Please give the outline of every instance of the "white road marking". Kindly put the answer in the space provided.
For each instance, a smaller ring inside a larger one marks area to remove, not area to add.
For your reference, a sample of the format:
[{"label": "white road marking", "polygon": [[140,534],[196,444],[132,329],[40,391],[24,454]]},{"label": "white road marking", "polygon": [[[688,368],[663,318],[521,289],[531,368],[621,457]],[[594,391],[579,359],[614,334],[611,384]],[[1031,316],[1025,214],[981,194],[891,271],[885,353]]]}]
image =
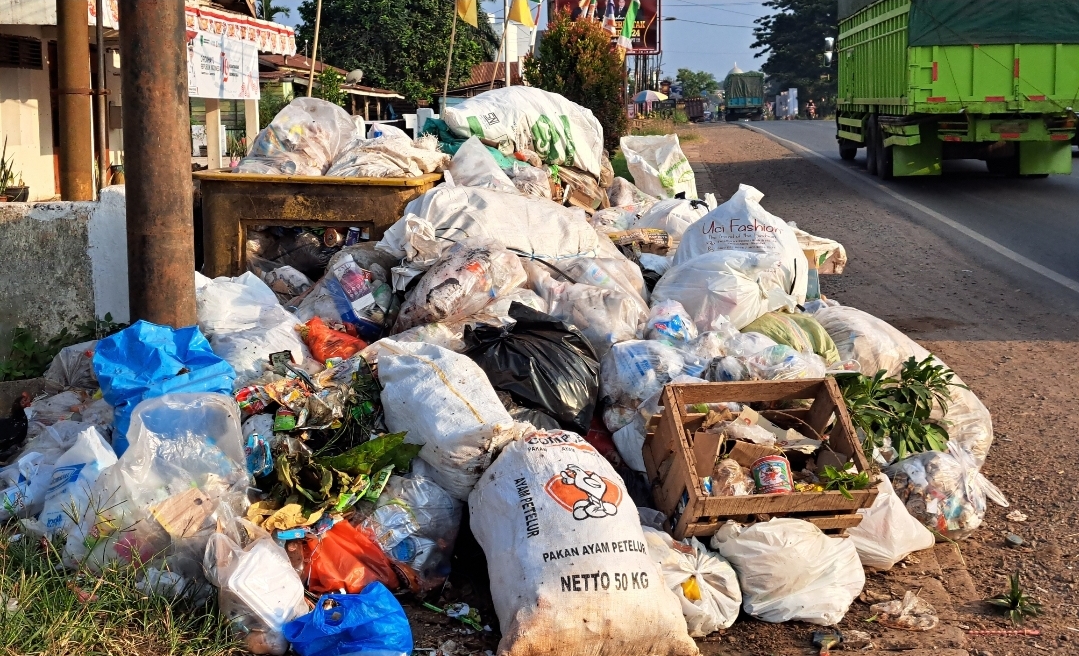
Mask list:
[{"label": "white road marking", "polygon": [[1028,258],[944,215],[912,199],[908,198],[879,182],[874,178],[864,177],[820,154],[795,142],[783,138],[755,126],[739,124],[739,126],[759,133],[780,143],[795,152],[815,159],[880,190],[897,200],[952,228],[1018,264],[1035,272],[1065,287],[1074,292],[1079,293],[1079,282],[1050,269]]}]

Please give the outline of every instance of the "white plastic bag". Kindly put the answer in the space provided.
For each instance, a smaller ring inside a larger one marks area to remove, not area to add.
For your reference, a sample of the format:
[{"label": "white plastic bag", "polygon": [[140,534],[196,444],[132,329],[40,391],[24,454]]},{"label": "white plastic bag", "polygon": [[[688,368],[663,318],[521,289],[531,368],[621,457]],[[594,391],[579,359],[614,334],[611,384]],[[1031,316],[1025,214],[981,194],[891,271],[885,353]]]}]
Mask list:
[{"label": "white plastic bag", "polygon": [[671,134],[659,136],[622,136],[620,143],[621,149],[626,159],[628,169],[637,187],[643,192],[661,199],[674,197],[679,193],[684,192],[687,198],[697,198],[697,192],[694,173],[688,160],[680,148],[678,136]]},{"label": "white plastic bag", "polygon": [[668,300],[678,300],[692,317],[699,331],[709,331],[716,320],[722,317],[736,328],[741,329],[767,312],[783,308],[794,311],[795,300],[785,292],[782,272],[777,256],[741,251],[718,251],[705,254],[672,267],[657,283],[652,293],[653,304]]},{"label": "white plastic bag", "polygon": [[274,292],[252,272],[246,272],[237,278],[219,277],[212,280],[196,272],[196,305],[199,328],[208,339],[215,353],[231,364],[237,374],[236,387],[242,386],[246,381],[258,377],[269,364],[269,354],[289,350],[295,362],[301,365],[310,355],[296,329],[300,322],[280,305]]},{"label": "white plastic bag", "polygon": [[[631,224],[631,228],[652,229],[664,230],[671,238],[671,253],[676,252],[683,235],[690,226],[708,213],[710,209],[704,200],[666,199],[657,202],[649,208],[641,213],[639,218]],[[712,201],[713,209],[715,205],[714,196],[707,194]]]},{"label": "white plastic bag", "polygon": [[[603,414],[605,421],[609,419],[610,426],[619,421],[625,421],[628,417],[628,422],[612,432],[612,439],[619,454],[626,466],[635,471],[645,473],[647,472],[643,456],[643,448],[646,440],[647,426],[652,417],[661,410],[662,386],[656,392],[639,403],[637,407],[631,410],[623,406],[616,405],[609,408],[612,412]],[[677,375],[671,378],[670,384],[704,383],[708,381],[695,376]]]},{"label": "white plastic bag", "polygon": [[456,241],[468,237],[486,237],[496,239],[509,249],[536,257],[551,260],[582,255],[594,257],[600,253],[600,235],[587,223],[583,209],[564,207],[552,201],[505,193],[483,188],[440,185],[407,204],[403,218],[387,229],[377,248],[393,257],[404,259],[407,264],[424,270]]},{"label": "white plastic bag", "polygon": [[742,528],[730,521],[718,530],[710,545],[730,562],[737,573],[742,593],[744,610],[758,619],[775,623],[799,621],[830,627],[841,621],[854,599],[860,594],[865,583],[865,576],[854,544],[848,540],[828,536],[810,522],[790,518],[777,518]]},{"label": "white plastic bag", "polygon": [[808,261],[800,246],[795,230],[781,219],[767,212],[759,203],[764,194],[749,185],[740,185],[739,190],[730,199],[687,228],[672,261],[677,266],[706,253],[724,250],[748,251],[776,255],[783,274],[781,288],[801,303],[805,301],[808,284]]},{"label": "white plastic bag", "polygon": [[0,492],[0,521],[5,521],[12,517],[26,518],[37,514],[42,510],[46,492],[53,472],[53,460],[42,453],[27,449],[13,462],[0,470],[0,484],[3,488]]},{"label": "white plastic bag", "polygon": [[528,279],[517,256],[510,252],[496,240],[488,238],[466,238],[452,246],[428,271],[402,304],[394,330],[399,332],[418,325],[435,322],[448,322],[463,319],[480,311],[492,301],[525,283]]},{"label": "white plastic bag", "polygon": [[692,637],[703,637],[719,630],[729,628],[739,616],[742,597],[735,572],[723,558],[707,550],[699,541],[692,537],[677,543],[666,532],[642,526],[650,556],[660,567],[666,585],[679,599],[689,632]]},{"label": "white plastic bag", "polygon": [[931,548],[935,542],[933,534],[908,512],[902,501],[897,497],[890,481],[885,475],[878,475],[878,494],[871,507],[856,511],[863,517],[860,524],[847,530],[848,537],[855,545],[862,565],[883,570],[890,569],[912,552]]},{"label": "white plastic bag", "polygon": [[502,169],[486,147],[475,137],[469,137],[460,147],[449,164],[448,170],[454,185],[484,188],[511,194],[517,194],[521,193]]},{"label": "white plastic bag", "polygon": [[242,159],[236,171],[243,173],[318,176],[324,174],[340,151],[356,135],[356,127],[345,110],[336,104],[316,98],[296,98],[276,115],[268,126],[257,135],[247,156]]},{"label": "white plastic bag", "polygon": [[103,470],[117,462],[117,458],[111,447],[96,428],[91,427],[79,433],[73,446],[56,460],[45,496],[45,502],[39,521],[45,535],[51,538],[60,530],[69,535],[88,511],[94,512],[98,509],[90,509],[90,496],[94,485]]},{"label": "white plastic bag", "polygon": [[601,173],[603,153],[603,128],[589,109],[572,102],[558,94],[527,86],[512,86],[485,92],[444,110],[442,117],[453,132],[462,137],[474,136],[499,141],[509,140],[518,151],[524,149],[535,151],[545,164],[570,165],[584,170],[598,179]]},{"label": "white plastic bag", "polygon": [[487,556],[492,597],[502,631],[499,654],[515,656],[538,654],[588,654],[592,656],[689,656],[698,654],[674,594],[664,585],[657,564],[649,557],[638,515],[622,481],[608,462],[579,435],[561,431],[534,431],[508,445],[484,475],[469,498],[471,529]]},{"label": "white plastic bag", "polygon": [[338,154],[324,175],[346,177],[414,177],[443,170],[449,163],[449,156],[428,145],[426,141],[415,142],[403,133],[399,135],[386,135],[371,139],[364,139],[358,133]]},{"label": "white plastic bag", "polygon": [[1002,507],[1009,505],[1002,493],[980,473],[970,454],[950,439],[945,452],[930,451],[911,456],[886,468],[885,472],[892,480],[897,497],[904,503],[908,512],[930,529],[952,540],[967,538],[981,525],[985,514],[987,497]]},{"label": "white plastic bag", "polygon": [[77,344],[63,348],[53,359],[43,377],[63,387],[74,387],[92,389],[99,387],[92,365],[93,357],[96,346],[97,340]]},{"label": "white plastic bag", "polygon": [[422,445],[419,457],[432,466],[432,479],[457,499],[466,499],[472,488],[502,446],[516,435],[514,422],[498,398],[486,375],[471,359],[435,345],[419,343],[401,343],[384,338],[377,343],[379,377],[383,390],[381,396],[387,428],[392,432],[407,431],[406,443]]},{"label": "white plastic bag", "polygon": [[776,344],[743,359],[753,377],[759,380],[790,380],[816,378],[824,378],[827,372],[827,366],[823,359],[818,354],[800,352],[788,346]]},{"label": "white plastic bag", "polygon": [[674,300],[666,300],[658,303],[653,306],[645,326],[645,339],[658,340],[673,346],[684,346],[689,342],[696,339],[698,335],[697,329],[692,319],[681,304]]}]

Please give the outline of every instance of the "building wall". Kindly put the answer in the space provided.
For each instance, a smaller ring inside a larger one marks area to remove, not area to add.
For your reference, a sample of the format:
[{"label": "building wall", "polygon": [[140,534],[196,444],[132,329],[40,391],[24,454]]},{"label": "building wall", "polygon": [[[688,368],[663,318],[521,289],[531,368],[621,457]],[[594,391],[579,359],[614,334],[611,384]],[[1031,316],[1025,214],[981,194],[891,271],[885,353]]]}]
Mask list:
[{"label": "building wall", "polygon": [[45,63],[41,70],[14,68],[0,68],[0,145],[6,138],[8,157],[14,156],[15,172],[21,171],[24,182],[31,187],[31,200],[52,198],[55,193],[55,184],[52,127],[47,56],[47,43],[50,38],[54,38],[55,28],[32,26],[0,25],[0,33],[41,38]]}]

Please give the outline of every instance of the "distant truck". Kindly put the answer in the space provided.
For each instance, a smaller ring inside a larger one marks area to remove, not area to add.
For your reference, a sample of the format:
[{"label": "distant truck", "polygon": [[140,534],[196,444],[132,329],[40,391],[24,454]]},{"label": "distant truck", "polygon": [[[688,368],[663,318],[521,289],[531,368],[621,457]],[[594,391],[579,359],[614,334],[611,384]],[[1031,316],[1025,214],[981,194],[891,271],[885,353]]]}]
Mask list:
[{"label": "distant truck", "polygon": [[985,159],[990,172],[1031,177],[1072,172],[1071,143],[1076,134],[1076,109],[1079,105],[1079,0],[839,0],[837,136],[841,158],[853,161],[859,148],[867,147],[867,170],[880,177],[940,175],[944,159]]},{"label": "distant truck", "polygon": [[761,120],[764,115],[764,75],[759,72],[743,72],[736,67],[727,76],[724,83],[724,91],[726,107],[726,121],[734,121],[744,118],[755,120]]}]

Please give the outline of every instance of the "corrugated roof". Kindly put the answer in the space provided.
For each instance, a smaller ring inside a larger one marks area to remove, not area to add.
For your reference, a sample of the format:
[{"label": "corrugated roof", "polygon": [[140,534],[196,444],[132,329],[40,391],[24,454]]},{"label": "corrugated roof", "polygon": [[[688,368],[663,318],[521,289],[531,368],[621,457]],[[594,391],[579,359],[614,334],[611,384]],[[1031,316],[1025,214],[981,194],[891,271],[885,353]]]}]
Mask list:
[{"label": "corrugated roof", "polygon": [[[483,62],[473,66],[470,77],[467,81],[463,81],[458,88],[468,87],[483,84],[490,84],[492,79],[501,80],[505,80],[505,66],[504,62]],[[521,68],[519,62],[511,62],[510,66],[511,82],[515,85],[519,85],[523,84],[523,79],[521,75]]]}]

